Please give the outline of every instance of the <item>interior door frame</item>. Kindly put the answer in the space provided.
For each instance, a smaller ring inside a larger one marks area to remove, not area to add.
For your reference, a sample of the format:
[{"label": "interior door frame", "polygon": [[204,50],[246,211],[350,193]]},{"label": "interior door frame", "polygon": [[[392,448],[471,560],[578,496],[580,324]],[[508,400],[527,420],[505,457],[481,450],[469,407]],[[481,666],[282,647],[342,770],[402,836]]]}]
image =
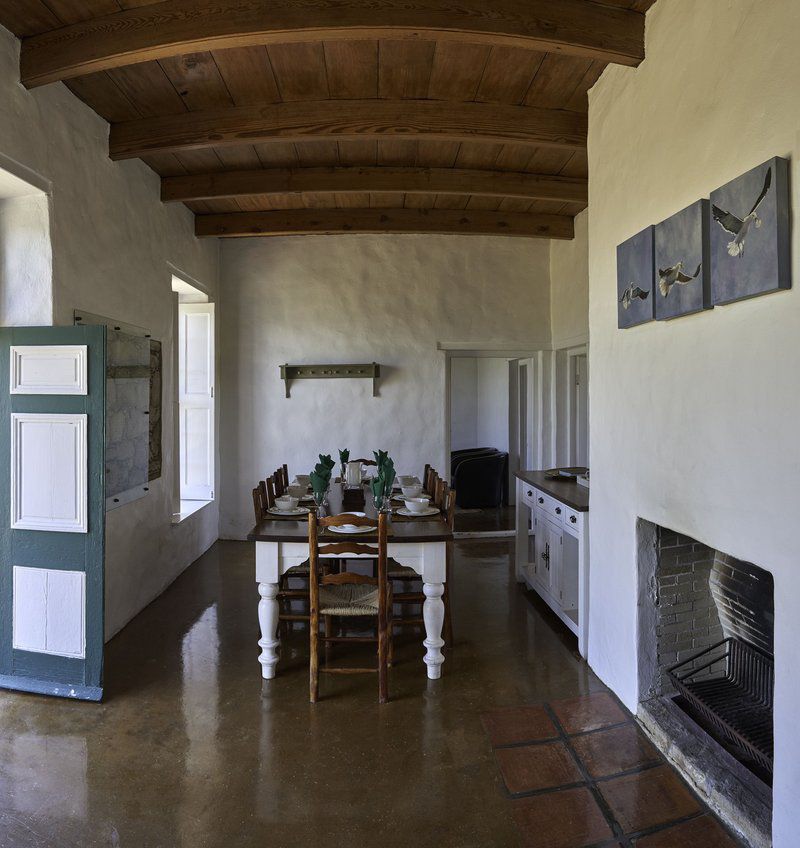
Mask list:
[{"label": "interior door frame", "polygon": [[[542,350],[547,348],[547,343],[527,348],[490,342],[484,343],[468,343],[439,342],[436,349],[444,355],[442,365],[443,407],[443,440],[444,452],[440,460],[446,470],[446,477],[449,481],[451,445],[451,360],[458,357],[481,358],[501,358],[509,360],[509,429],[516,428],[516,415],[517,391],[513,371],[514,362],[521,359],[536,359]],[[509,432],[509,505],[514,505],[516,489],[514,473],[514,464],[516,460],[516,441],[513,433]],[[534,398],[529,385],[529,411]],[[535,444],[537,436],[534,432],[531,445]]]},{"label": "interior door frame", "polygon": [[[589,359],[588,346],[566,350],[568,363],[567,372],[568,378],[566,430],[570,464],[579,465],[577,454],[577,431],[579,411],[577,407],[576,392],[576,380],[578,373],[578,361],[579,357],[585,357],[588,369]],[[586,384],[587,424],[587,443],[586,447],[588,467],[588,378]]]}]

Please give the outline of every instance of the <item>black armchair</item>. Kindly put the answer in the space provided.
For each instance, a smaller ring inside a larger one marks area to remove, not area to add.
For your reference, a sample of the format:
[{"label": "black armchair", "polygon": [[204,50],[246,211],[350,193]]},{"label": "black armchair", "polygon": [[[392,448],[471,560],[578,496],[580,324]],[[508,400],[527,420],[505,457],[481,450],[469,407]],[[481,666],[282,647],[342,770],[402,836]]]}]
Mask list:
[{"label": "black armchair", "polygon": [[451,457],[451,483],[456,492],[456,504],[462,508],[483,508],[500,506],[504,499],[507,481],[508,454],[493,448],[479,448],[452,452]]}]

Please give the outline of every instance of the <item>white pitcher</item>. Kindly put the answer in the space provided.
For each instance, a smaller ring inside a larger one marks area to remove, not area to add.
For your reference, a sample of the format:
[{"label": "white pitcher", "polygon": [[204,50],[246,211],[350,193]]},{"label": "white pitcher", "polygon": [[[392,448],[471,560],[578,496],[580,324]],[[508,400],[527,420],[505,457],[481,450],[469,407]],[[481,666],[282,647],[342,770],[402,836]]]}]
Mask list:
[{"label": "white pitcher", "polygon": [[349,487],[360,487],[362,476],[362,467],[360,461],[348,461],[346,468],[346,485]]}]

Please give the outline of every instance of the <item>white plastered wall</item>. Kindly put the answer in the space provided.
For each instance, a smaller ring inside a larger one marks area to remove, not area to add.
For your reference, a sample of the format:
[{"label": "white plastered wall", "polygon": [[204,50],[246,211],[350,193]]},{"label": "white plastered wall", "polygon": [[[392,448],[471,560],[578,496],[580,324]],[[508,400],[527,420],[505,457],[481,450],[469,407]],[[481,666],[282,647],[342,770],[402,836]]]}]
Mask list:
[{"label": "white plastered wall", "polygon": [[589,326],[589,305],[588,230],[589,210],[585,210],[575,217],[575,233],[574,240],[552,241],[550,261],[552,341],[554,349],[569,347],[587,342]]},{"label": "white plastered wall", "polygon": [[796,46],[800,39],[800,5],[794,0],[659,0],[647,15],[646,59],[638,69],[609,68],[590,94],[589,139],[590,204],[589,233],[591,364],[591,599],[589,659],[596,672],[635,710],[637,699],[636,625],[637,621],[636,522],[638,515],[768,569],[776,579],[775,783],[774,838],[775,848],[793,848],[798,840],[796,800],[800,794],[800,739],[795,729],[800,708],[800,686],[796,658],[799,630],[800,582],[797,548],[800,394],[800,247],[795,226],[792,242],[794,289],[671,321],[617,331],[615,251],[618,244],[646,226],[659,221],[772,156],[792,157],[792,203],[796,218],[800,205],[800,97],[800,67]]},{"label": "white plastered wall", "polygon": [[[163,477],[151,483],[149,496],[107,514],[106,632],[109,637],[155,597],[217,538],[218,510],[215,503],[173,528],[171,493],[175,457],[172,434],[172,325],[171,262],[215,294],[218,270],[218,244],[213,239],[202,243],[193,236],[193,215],[182,206],[165,206],[159,200],[159,178],[140,161],[113,163],[108,156],[108,124],[58,83],[28,93],[19,83],[19,41],[0,26],[0,154],[32,171],[53,187],[49,197],[53,284],[43,294],[32,285],[27,304],[15,304],[16,314],[27,309],[24,319],[12,322],[71,324],[75,308],[146,328],[164,344],[163,405]],[[36,298],[52,297],[43,307]]]},{"label": "white plastered wall", "polygon": [[[222,537],[241,538],[252,526],[251,490],[258,480],[286,461],[291,473],[307,473],[321,450],[338,458],[337,449],[347,447],[356,455],[368,455],[376,448],[390,449],[400,473],[421,472],[426,461],[441,470],[447,468],[445,420],[446,358],[438,343],[477,349],[512,347],[528,350],[549,345],[549,241],[471,236],[350,236],[231,240],[223,245],[221,290],[222,352]],[[295,382],[287,401],[279,372],[279,364],[353,363],[376,361],[381,364],[380,397],[373,399],[371,380],[304,380]]]}]

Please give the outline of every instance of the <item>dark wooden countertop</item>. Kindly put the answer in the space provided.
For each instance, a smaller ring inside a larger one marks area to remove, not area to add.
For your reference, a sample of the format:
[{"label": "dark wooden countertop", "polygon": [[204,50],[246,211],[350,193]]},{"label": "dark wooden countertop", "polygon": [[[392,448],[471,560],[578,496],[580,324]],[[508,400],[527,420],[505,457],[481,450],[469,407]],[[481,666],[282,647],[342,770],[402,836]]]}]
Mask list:
[{"label": "dark wooden countertop", "polygon": [[[435,516],[429,519],[414,519],[406,521],[390,521],[390,525],[388,543],[448,542],[453,540],[453,535],[443,518]],[[265,520],[258,523],[247,536],[248,541],[282,542],[302,542],[308,540],[308,523],[306,518],[296,521],[291,521],[283,519]],[[330,514],[338,514],[345,511],[342,505],[342,484],[333,483],[329,494]],[[364,505],[356,508],[372,518],[376,517],[371,496],[367,491]],[[377,534],[359,534],[356,540],[364,542],[377,542]],[[345,537],[326,531],[323,538],[327,541],[342,541]]]},{"label": "dark wooden countertop", "polygon": [[589,509],[589,489],[573,481],[549,480],[546,475],[549,472],[524,470],[516,472],[516,477],[563,503],[574,510],[587,513]]}]

